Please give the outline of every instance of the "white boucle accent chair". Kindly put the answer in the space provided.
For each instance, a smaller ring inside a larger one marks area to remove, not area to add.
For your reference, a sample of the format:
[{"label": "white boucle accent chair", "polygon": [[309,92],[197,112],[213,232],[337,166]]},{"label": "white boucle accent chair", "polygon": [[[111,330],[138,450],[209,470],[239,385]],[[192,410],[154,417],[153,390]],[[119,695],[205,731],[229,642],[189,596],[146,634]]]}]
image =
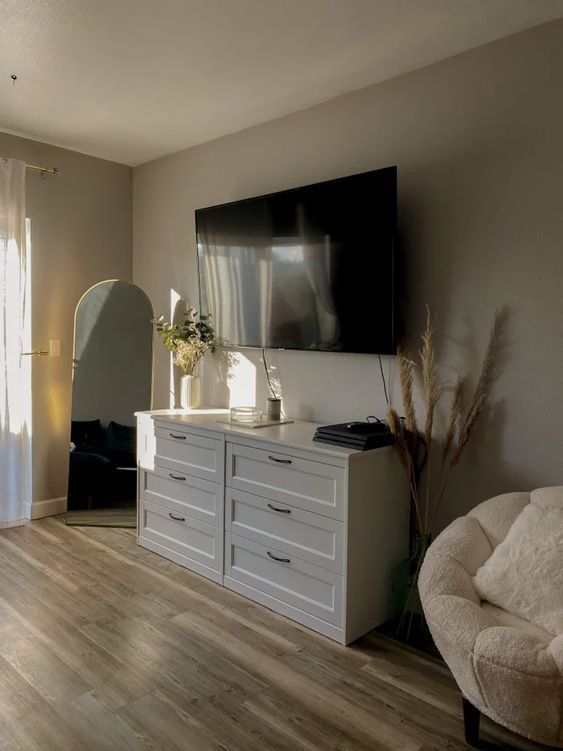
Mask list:
[{"label": "white boucle accent chair", "polygon": [[563,487],[535,489],[530,493],[508,493],[486,501],[448,526],[436,539],[427,552],[419,577],[419,590],[425,615],[435,643],[462,691],[466,739],[470,745],[478,742],[479,712],[519,734],[535,741],[563,748]]}]

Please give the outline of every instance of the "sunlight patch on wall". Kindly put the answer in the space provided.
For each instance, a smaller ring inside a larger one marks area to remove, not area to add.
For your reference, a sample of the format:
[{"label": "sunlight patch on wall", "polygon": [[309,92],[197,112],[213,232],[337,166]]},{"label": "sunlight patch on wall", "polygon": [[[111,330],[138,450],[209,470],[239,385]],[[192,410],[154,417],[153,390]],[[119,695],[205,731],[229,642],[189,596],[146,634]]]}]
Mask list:
[{"label": "sunlight patch on wall", "polygon": [[[170,353],[169,360],[169,406],[171,409],[175,408],[176,402],[176,383],[173,359],[172,353]],[[174,322],[174,317],[178,303],[180,302],[181,298],[180,294],[173,289],[170,289],[170,315],[169,320]]]},{"label": "sunlight patch on wall", "polygon": [[238,357],[232,363],[230,369],[228,385],[229,393],[229,408],[236,406],[255,406],[256,400],[256,367],[243,353],[238,353]]}]

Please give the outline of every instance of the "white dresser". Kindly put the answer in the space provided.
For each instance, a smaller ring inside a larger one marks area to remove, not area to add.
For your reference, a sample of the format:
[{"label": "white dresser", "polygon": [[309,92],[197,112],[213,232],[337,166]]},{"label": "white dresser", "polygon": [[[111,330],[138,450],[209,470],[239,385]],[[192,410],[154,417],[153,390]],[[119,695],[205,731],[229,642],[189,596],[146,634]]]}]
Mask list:
[{"label": "white dresser", "polygon": [[364,452],[312,442],[316,424],[301,422],[253,430],[221,424],[222,410],[186,413],[170,410],[138,413],[139,496],[138,501],[138,543],[147,548],[346,645],[389,618],[391,573],[395,565],[408,554],[408,489],[394,450],[390,447]]}]

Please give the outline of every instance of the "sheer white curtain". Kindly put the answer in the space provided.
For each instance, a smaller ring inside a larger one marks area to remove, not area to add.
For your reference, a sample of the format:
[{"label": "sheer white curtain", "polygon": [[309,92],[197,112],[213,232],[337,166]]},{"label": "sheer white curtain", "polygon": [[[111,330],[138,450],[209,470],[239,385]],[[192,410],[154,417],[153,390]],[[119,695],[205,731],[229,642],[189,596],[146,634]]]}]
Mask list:
[{"label": "sheer white curtain", "polygon": [[25,162],[0,159],[0,527],[17,523],[24,519],[28,463],[30,401],[29,360],[21,355],[26,344],[26,241],[25,194]]}]

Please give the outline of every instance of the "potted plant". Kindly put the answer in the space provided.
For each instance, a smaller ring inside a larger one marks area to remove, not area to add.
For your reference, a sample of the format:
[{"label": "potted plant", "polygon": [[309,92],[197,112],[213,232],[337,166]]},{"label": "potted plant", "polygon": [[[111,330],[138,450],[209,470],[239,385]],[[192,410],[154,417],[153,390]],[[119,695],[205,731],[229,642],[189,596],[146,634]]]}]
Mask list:
[{"label": "potted plant", "polygon": [[[422,335],[418,361],[403,349],[398,352],[398,366],[402,397],[403,418],[391,404],[387,412],[387,418],[399,459],[409,482],[412,515],[414,520],[414,534],[411,543],[411,556],[398,567],[393,578],[396,609],[400,612],[399,631],[409,635],[413,617],[422,614],[418,597],[418,575],[427,550],[431,542],[438,514],[445,499],[451,473],[458,465],[475,430],[476,424],[489,403],[494,382],[498,374],[498,348],[506,316],[503,310],[497,311],[492,322],[488,343],[475,388],[468,399],[464,399],[464,378],[459,377],[453,389],[444,434],[438,438],[435,427],[437,408],[446,390],[446,385],[439,380],[434,343],[434,323],[428,307],[426,325]],[[419,371],[424,406],[422,425],[417,418],[414,393]]]},{"label": "potted plant", "polygon": [[210,321],[210,316],[200,315],[194,308],[190,307],[183,314],[184,320],[180,323],[171,323],[161,316],[153,320],[157,332],[167,349],[172,352],[174,364],[182,371],[180,395],[180,403],[183,409],[195,408],[200,404],[200,387],[199,378],[196,374],[197,367],[201,359],[209,352],[213,352],[216,344],[215,333]]}]

